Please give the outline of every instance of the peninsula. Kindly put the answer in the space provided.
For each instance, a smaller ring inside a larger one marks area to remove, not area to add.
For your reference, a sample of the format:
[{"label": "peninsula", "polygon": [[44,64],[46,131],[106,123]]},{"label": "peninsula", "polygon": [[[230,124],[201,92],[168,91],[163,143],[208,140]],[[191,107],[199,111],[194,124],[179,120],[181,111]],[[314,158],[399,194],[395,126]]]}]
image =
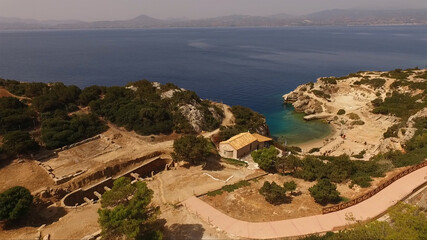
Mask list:
[{"label": "peninsula", "polygon": [[[0,79],[0,209],[0,238],[11,239],[109,239],[117,237],[131,239],[173,239],[223,239],[248,238],[263,239],[304,236],[329,232],[323,236],[309,236],[322,239],[353,239],[362,232],[370,239],[379,227],[388,229],[385,235],[402,236],[401,227],[418,236],[426,227],[425,200],[427,193],[424,177],[427,173],[427,97],[426,92],[427,70],[415,68],[385,72],[360,72],[343,77],[320,77],[316,83],[308,83],[283,96],[285,102],[293,105],[296,111],[305,112],[307,121],[318,118],[332,125],[334,132],[325,139],[296,146],[285,146],[269,137],[269,131],[265,117],[243,106],[232,106],[201,99],[195,93],[172,84],[162,84],[145,80],[130,83],[121,87],[91,86],[83,89],[58,83],[30,83]],[[391,224],[395,219],[404,219],[416,225]],[[406,198],[407,204],[395,202]],[[368,223],[382,216],[379,222]]]},{"label": "peninsula", "polygon": [[405,70],[398,69],[388,72],[374,72],[370,71],[354,73],[344,77],[321,77],[314,83],[308,83],[300,86],[290,93],[283,95],[284,102],[292,104],[297,112],[305,112],[307,121],[314,119],[321,119],[331,125],[334,129],[333,134],[325,139],[299,145],[307,152],[322,155],[338,156],[344,154],[367,160],[378,154],[396,150],[404,152],[408,141],[413,137],[416,131],[416,124],[415,119],[425,119],[427,115],[426,101],[427,75],[426,69],[409,69]]}]

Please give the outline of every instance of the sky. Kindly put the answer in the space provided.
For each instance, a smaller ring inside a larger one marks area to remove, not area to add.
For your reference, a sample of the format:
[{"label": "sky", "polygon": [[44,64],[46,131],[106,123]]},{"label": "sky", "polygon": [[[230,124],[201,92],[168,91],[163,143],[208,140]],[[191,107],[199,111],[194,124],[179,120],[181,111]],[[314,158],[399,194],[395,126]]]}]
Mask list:
[{"label": "sky", "polygon": [[427,8],[427,0],[0,0],[0,16],[5,17],[9,17],[28,18],[42,20],[65,20],[72,19],[89,21],[108,20],[120,20],[129,19],[143,14],[162,19],[173,18],[182,18],[195,19],[236,14],[256,15],[261,16],[271,15],[281,13],[286,13],[294,15],[299,15],[311,13],[317,11],[331,9],[396,9],[419,8]]}]

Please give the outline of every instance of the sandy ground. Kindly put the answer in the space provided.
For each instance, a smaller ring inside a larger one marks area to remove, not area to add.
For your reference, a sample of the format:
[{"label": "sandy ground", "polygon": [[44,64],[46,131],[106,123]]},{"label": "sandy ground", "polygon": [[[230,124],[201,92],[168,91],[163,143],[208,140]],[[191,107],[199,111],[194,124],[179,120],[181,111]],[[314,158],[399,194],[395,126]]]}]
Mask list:
[{"label": "sandy ground", "polygon": [[[321,214],[321,206],[315,203],[309,194],[308,189],[316,183],[314,182],[308,182],[290,177],[284,177],[272,174],[262,178],[257,181],[250,181],[251,185],[249,186],[238,189],[230,193],[224,192],[223,194],[211,197],[212,196],[204,196],[201,199],[222,212],[236,219],[252,222],[259,222],[279,220]],[[300,190],[301,194],[293,197],[292,202],[288,204],[274,205],[268,203],[262,195],[258,192],[266,180],[270,182],[274,181],[281,186],[286,181],[292,181],[293,179],[298,184],[298,193]]]},{"label": "sandy ground", "polygon": [[37,163],[31,160],[24,160],[20,161],[15,159],[13,162],[6,166],[0,168],[0,193],[7,189],[14,186],[21,186],[25,187],[34,193],[44,187],[54,186],[53,180],[49,176]]},{"label": "sandy ground", "polygon": [[[192,214],[185,208],[180,206],[180,202],[185,200],[192,196],[221,188],[224,184],[231,184],[246,178],[249,178],[258,174],[262,174],[262,172],[234,166],[222,163],[221,165],[211,163],[205,167],[213,170],[204,170],[201,166],[179,167],[175,170],[171,170],[157,174],[152,181],[148,182],[148,186],[154,190],[154,194],[153,203],[161,208],[161,213],[160,217],[164,222],[166,239],[228,239],[228,237],[222,232],[200,220],[196,215]],[[227,183],[224,181],[232,177]],[[219,179],[214,181],[213,177]]]},{"label": "sandy ground", "polygon": [[80,239],[85,236],[94,233],[100,229],[97,222],[98,218],[97,210],[98,210],[101,204],[94,204],[81,207],[76,209],[66,210],[62,208],[52,207],[50,208],[57,208],[51,216],[46,221],[52,224],[40,224],[40,226],[31,226],[19,228],[20,229],[4,230],[0,231],[0,239],[35,239],[40,234],[42,238],[49,234],[51,239]]}]

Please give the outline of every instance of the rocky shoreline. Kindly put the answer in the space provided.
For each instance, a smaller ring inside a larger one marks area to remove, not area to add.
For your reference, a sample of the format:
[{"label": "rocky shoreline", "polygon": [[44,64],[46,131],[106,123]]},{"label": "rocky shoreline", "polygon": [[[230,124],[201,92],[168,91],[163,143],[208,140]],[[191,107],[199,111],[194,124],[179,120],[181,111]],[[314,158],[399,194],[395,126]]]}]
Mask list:
[{"label": "rocky shoreline", "polygon": [[[295,90],[283,96],[284,103],[292,104],[296,112],[304,112],[306,121],[320,119],[330,124],[334,130],[332,135],[320,140],[298,145],[306,152],[310,151],[315,154],[338,156],[344,154],[367,160],[374,155],[392,150],[403,150],[404,143],[414,135],[413,119],[419,117],[427,117],[427,108],[422,109],[403,122],[401,118],[391,115],[373,113],[375,101],[383,100],[388,97],[394,92],[411,95],[422,94],[422,90],[412,89],[407,86],[400,86],[397,82],[402,81],[419,84],[425,84],[425,79],[420,76],[426,76],[427,70],[414,69],[404,73],[408,76],[403,80],[388,72],[360,72],[343,77],[326,77],[317,79],[317,81],[298,86]],[[393,137],[385,137],[384,134],[391,128],[398,125],[401,130]]]}]

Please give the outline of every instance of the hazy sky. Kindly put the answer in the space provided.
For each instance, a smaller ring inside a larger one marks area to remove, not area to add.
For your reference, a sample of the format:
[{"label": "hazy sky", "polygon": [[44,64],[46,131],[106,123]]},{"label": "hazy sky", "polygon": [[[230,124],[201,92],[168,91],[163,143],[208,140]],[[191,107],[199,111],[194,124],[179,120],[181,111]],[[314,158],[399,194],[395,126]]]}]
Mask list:
[{"label": "hazy sky", "polygon": [[143,14],[158,18],[198,18],[213,17],[233,14],[266,15],[281,13],[298,14],[304,14],[316,11],[336,8],[385,9],[427,8],[427,0],[0,0],[0,16],[7,17],[32,18],[45,20],[49,19],[62,20],[62,19],[95,20],[113,20],[128,19]]}]

